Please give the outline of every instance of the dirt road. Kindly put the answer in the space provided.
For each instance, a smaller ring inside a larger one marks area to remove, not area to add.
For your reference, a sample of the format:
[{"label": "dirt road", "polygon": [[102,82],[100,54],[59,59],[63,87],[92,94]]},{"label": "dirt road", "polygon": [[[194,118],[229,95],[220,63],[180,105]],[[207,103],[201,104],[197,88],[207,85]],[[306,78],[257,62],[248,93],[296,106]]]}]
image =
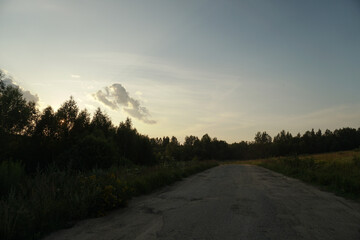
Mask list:
[{"label": "dirt road", "polygon": [[153,239],[177,239],[181,240],[194,239],[217,239],[221,240],[232,239],[256,240],[269,239],[279,240],[284,239],[319,239],[360,240],[360,205],[309,186],[298,181],[259,167],[244,165],[224,165],[206,171],[193,176],[153,194],[132,200],[128,208],[118,210],[103,218],[92,219],[81,222],[72,228],[60,231],[48,236],[45,240],[56,240],[65,239],[78,240],[103,239],[107,240],[128,239],[146,240]]}]

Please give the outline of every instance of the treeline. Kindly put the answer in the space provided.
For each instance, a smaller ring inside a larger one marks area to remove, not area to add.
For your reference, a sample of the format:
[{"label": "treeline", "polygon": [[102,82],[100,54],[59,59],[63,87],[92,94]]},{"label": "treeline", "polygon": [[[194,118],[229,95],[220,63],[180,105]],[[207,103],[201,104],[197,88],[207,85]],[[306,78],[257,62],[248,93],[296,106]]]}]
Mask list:
[{"label": "treeline", "polygon": [[307,131],[302,135],[299,132],[295,137],[290,133],[283,130],[273,138],[265,132],[259,132],[255,135],[254,142],[243,141],[236,143],[229,144],[224,141],[213,138],[206,134],[200,139],[194,136],[187,136],[184,143],[180,145],[175,137],[170,138],[168,137],[151,139],[151,142],[158,155],[178,160],[182,160],[197,159],[202,160],[207,159],[222,160],[235,159],[242,160],[282,156],[321,153],[355,149],[360,146],[360,129],[348,128],[344,128],[333,131],[327,130],[323,133],[319,130],[315,132],[314,129]]},{"label": "treeline", "polygon": [[[118,127],[114,127],[109,117],[98,108],[91,119],[87,110],[79,110],[74,100],[70,97],[55,113],[51,107],[44,109],[42,113],[37,113],[36,109],[30,104],[11,102],[7,109],[10,114],[2,114],[1,117],[0,139],[1,149],[0,155],[2,160],[20,160],[25,166],[28,171],[31,172],[47,167],[52,164],[62,169],[89,170],[93,168],[107,168],[115,164],[119,166],[130,163],[146,165],[153,165],[156,161],[149,138],[138,133],[136,129],[132,127],[130,118],[120,123]],[[11,111],[21,105],[32,113],[31,114],[18,117],[29,117],[23,121],[23,126],[19,129],[18,118],[14,118],[13,124],[10,121]],[[0,106],[3,113],[4,111],[2,97],[7,95],[9,91],[6,89],[1,93],[0,100]]]},{"label": "treeline", "polygon": [[353,149],[360,146],[360,129],[346,128],[333,131],[327,130],[323,133],[319,130],[308,131],[301,135],[292,136],[289,132],[282,131],[272,139],[266,132],[258,132],[253,142],[243,142],[229,144],[224,141],[213,138],[206,134],[200,138],[188,135],[182,145],[175,137],[151,138],[141,134],[133,127],[130,119],[115,126],[107,115],[99,108],[95,112],[92,117],[87,110],[80,110],[72,96],[55,112],[50,106],[40,112],[34,103],[26,101],[18,88],[4,85],[5,75],[0,71],[0,161],[21,161],[29,173],[54,165],[60,169],[89,170],[95,168],[108,168],[113,165],[122,166],[131,164],[146,165],[153,165],[160,162],[171,161],[205,160],[212,159],[218,160],[235,159],[250,159],[276,156],[306,154]]},{"label": "treeline", "polygon": [[153,165],[156,161],[150,140],[147,136],[139,134],[132,124],[130,118],[115,127],[109,117],[98,108],[91,118],[88,110],[80,110],[72,97],[63,103],[56,112],[49,106],[40,113],[33,102],[26,102],[18,88],[4,85],[5,74],[0,73],[0,156],[1,161],[7,160],[20,161],[24,164],[28,172],[33,172],[51,165],[61,168],[80,170],[86,170],[94,168],[107,168],[115,164],[122,165],[131,163],[143,165]]}]

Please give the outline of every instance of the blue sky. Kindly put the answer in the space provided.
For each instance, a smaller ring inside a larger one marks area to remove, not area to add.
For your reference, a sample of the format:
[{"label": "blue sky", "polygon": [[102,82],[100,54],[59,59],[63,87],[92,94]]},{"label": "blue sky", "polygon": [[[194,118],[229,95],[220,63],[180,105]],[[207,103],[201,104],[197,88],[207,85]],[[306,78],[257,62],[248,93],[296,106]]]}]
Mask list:
[{"label": "blue sky", "polygon": [[[243,140],[252,140],[257,131],[266,131],[273,135],[284,129],[296,134],[313,128],[330,129],[345,127],[360,127],[360,27],[360,2],[355,0],[343,1],[279,1],[271,0],[223,1],[110,1],[0,0],[0,68],[7,70],[21,87],[39,96],[41,108],[51,105],[56,108],[72,95],[81,107],[91,111],[100,106],[110,115],[115,125],[130,116],[139,131],[152,137],[175,135],[182,141],[187,134],[201,136],[205,134],[232,142]],[[109,105],[105,101],[115,103]]]}]

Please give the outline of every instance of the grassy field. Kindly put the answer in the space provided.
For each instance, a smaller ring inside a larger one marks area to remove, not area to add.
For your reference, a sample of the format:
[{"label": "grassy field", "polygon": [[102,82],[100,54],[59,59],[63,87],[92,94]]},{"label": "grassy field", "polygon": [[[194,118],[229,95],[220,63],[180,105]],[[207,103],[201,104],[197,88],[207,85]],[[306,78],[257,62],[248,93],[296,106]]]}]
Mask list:
[{"label": "grassy field", "polygon": [[345,151],[330,153],[319,154],[288,157],[261,159],[245,161],[236,161],[232,163],[248,164],[252,164],[264,167],[291,177],[301,179],[302,181],[316,185],[320,187],[324,190],[333,192],[339,195],[356,200],[360,200],[360,150],[355,150],[353,151]]},{"label": "grassy field", "polygon": [[2,191],[9,191],[0,197],[0,239],[6,240],[11,239],[38,239],[45,234],[58,229],[71,226],[78,220],[90,217],[97,217],[105,215],[110,209],[126,206],[127,202],[131,197],[150,192],[161,187],[172,183],[192,174],[199,172],[217,165],[214,161],[193,161],[189,162],[178,162],[166,163],[152,167],[135,166],[124,168],[112,168],[105,170],[94,170],[90,172],[68,172],[50,168],[46,171],[38,172],[34,177],[24,176],[20,164],[4,162],[0,165],[0,178],[8,180],[7,185],[13,183],[11,189],[3,189],[8,186],[2,186]]}]

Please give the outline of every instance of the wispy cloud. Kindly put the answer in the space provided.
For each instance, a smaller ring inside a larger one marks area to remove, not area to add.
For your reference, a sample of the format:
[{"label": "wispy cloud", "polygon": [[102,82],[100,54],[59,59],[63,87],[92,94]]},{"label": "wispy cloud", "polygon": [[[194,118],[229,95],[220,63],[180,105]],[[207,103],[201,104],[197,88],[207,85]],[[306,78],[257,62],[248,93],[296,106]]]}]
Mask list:
[{"label": "wispy cloud", "polygon": [[37,104],[39,103],[39,98],[37,94],[32,94],[30,91],[26,90],[17,84],[14,79],[7,70],[3,69],[0,69],[0,71],[4,73],[5,75],[3,81],[6,86],[11,86],[19,88],[19,89],[23,95],[24,98],[28,101],[36,102],[34,103]]},{"label": "wispy cloud", "polygon": [[100,90],[93,94],[93,97],[98,101],[104,104],[114,110],[122,109],[126,112],[131,116],[148,124],[155,124],[156,121],[150,119],[150,114],[147,108],[143,107],[138,100],[131,97],[124,87],[121,84],[117,83],[107,87],[102,90]]},{"label": "wispy cloud", "polygon": [[80,78],[80,75],[73,74],[72,73],[71,78]]},{"label": "wispy cloud", "polygon": [[163,84],[169,85],[177,85],[190,84],[192,85],[197,82],[201,82],[200,85],[204,81],[208,84],[217,84],[218,80],[221,79],[221,85],[231,85],[239,80],[239,76],[210,71],[204,71],[193,68],[184,67],[183,65],[176,64],[164,59],[144,55],[140,55],[121,52],[97,52],[85,55],[85,57],[90,58],[98,64],[115,67],[122,70],[122,74],[129,74],[130,77],[136,77],[148,79],[152,79]]}]

